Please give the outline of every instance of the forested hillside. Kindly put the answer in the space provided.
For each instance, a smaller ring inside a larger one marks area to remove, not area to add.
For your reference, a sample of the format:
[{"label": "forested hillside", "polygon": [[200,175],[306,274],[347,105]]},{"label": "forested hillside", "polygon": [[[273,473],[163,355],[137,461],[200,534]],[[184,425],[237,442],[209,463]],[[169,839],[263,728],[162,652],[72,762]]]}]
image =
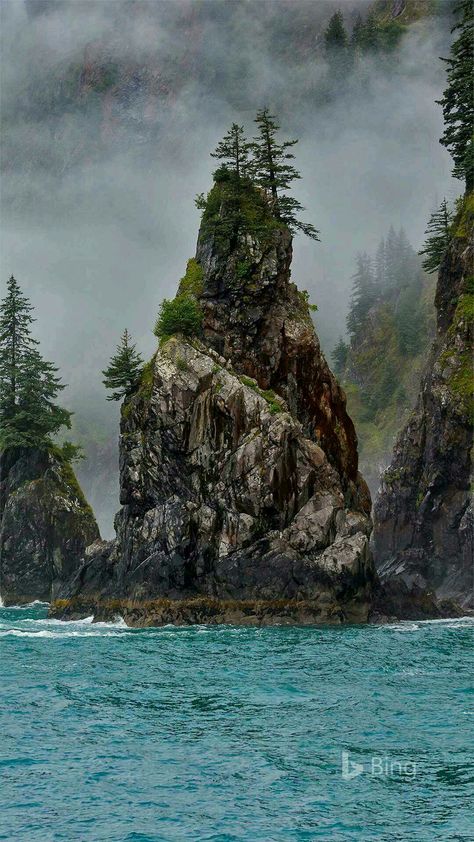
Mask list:
[{"label": "forested hillside", "polygon": [[357,256],[350,307],[347,319],[348,340],[340,339],[333,353],[334,369],[342,381],[347,394],[349,412],[354,421],[359,438],[360,468],[373,494],[377,490],[380,474],[389,461],[395,437],[414,404],[419,385],[420,376],[434,330],[434,279],[423,271],[421,258],[414,251],[403,228],[396,232],[392,226],[386,237],[382,239],[374,256],[363,253]]}]

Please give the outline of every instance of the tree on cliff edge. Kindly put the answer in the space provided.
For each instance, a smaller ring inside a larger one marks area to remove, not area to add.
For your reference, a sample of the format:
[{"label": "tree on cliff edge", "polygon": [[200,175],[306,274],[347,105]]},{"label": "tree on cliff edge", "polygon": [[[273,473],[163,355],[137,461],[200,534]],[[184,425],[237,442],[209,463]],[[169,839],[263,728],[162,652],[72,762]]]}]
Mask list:
[{"label": "tree on cliff edge", "polygon": [[301,178],[300,174],[289,161],[295,158],[289,150],[299,141],[290,140],[279,143],[276,138],[279,127],[274,116],[269,113],[268,108],[258,111],[255,121],[258,127],[259,135],[252,143],[253,159],[251,164],[252,172],[256,182],[270,197],[273,213],[279,218],[286,223],[292,232],[301,231],[314,240],[319,240],[319,232],[312,224],[303,222],[296,218],[296,214],[304,210],[303,206],[294,198],[282,192],[288,190],[292,181]]},{"label": "tree on cliff edge", "polygon": [[419,254],[425,256],[422,265],[423,269],[428,273],[433,273],[438,270],[446,252],[451,238],[451,225],[453,221],[453,215],[450,211],[445,197],[439,208],[431,216],[425,234],[427,237]]},{"label": "tree on cliff edge", "polygon": [[246,175],[248,171],[250,150],[251,146],[245,137],[243,126],[233,123],[229,131],[218,145],[214,153],[210,156],[223,161],[226,168],[235,173],[238,179]]},{"label": "tree on cliff edge", "polygon": [[442,107],[445,126],[444,133],[440,141],[450,152],[454,162],[453,175],[466,181],[466,190],[471,190],[474,186],[474,143],[473,138],[474,106],[474,11],[472,0],[462,0],[454,7],[454,13],[462,16],[451,32],[459,31],[459,35],[451,46],[451,57],[443,60],[447,65],[447,86],[439,103]]},{"label": "tree on cliff edge", "polygon": [[0,304],[0,449],[17,446],[36,447],[48,447],[52,443],[50,437],[62,427],[71,428],[71,413],[55,404],[55,399],[64,386],[56,375],[58,369],[51,363],[43,359],[38,349],[39,342],[31,336],[31,325],[35,319],[31,314],[33,309],[28,299],[23,295],[16,279],[11,275],[7,285],[7,295]]},{"label": "tree on cliff edge", "polygon": [[103,383],[106,389],[113,390],[111,395],[107,396],[107,400],[111,400],[118,401],[132,392],[136,386],[143,365],[143,361],[140,355],[135,349],[135,345],[130,343],[131,338],[127,328],[122,335],[120,343],[117,347],[116,354],[112,356],[108,366],[102,373],[104,377]]}]

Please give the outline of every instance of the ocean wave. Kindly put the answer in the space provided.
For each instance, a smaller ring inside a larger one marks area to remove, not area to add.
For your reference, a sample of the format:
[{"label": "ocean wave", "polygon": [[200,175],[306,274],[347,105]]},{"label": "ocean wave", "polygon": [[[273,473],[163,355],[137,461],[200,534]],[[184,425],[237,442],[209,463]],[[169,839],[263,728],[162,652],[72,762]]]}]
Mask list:
[{"label": "ocean wave", "polygon": [[119,631],[110,631],[99,630],[95,632],[82,632],[78,630],[56,630],[56,631],[44,629],[40,630],[28,629],[8,628],[10,629],[0,629],[0,637],[43,638],[54,639],[58,639],[76,637],[123,637]]},{"label": "ocean wave", "polygon": [[93,623],[95,617],[91,616],[77,620],[65,621],[53,618],[23,618],[19,617],[15,620],[4,618],[0,623],[0,636],[4,637],[8,636],[19,637],[42,638],[92,637],[120,636],[129,629],[122,616],[117,616],[112,622],[101,622]]},{"label": "ocean wave", "polygon": [[467,615],[463,617],[420,620],[414,621],[402,621],[395,623],[389,623],[377,627],[382,630],[407,632],[418,631],[427,626],[434,625],[440,626],[444,628],[467,628],[474,627],[474,616]]},{"label": "ocean wave", "polygon": [[33,608],[48,608],[51,604],[48,602],[39,600],[35,600],[31,602],[17,605],[11,605],[5,606],[0,596],[0,608],[10,611],[15,610],[21,611],[26,610],[30,610]]}]

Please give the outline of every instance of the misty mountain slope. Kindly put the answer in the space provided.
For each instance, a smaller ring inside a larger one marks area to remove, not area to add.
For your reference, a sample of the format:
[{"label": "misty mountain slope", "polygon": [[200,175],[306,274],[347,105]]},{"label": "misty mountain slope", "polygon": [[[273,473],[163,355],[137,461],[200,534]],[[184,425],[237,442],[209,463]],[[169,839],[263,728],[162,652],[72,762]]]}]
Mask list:
[{"label": "misty mountain slope", "polygon": [[335,368],[347,395],[348,408],[357,430],[361,471],[369,485],[372,495],[376,495],[382,473],[389,463],[396,437],[416,402],[422,372],[424,368],[435,329],[434,290],[435,283],[432,276],[423,272],[420,259],[415,253],[402,229],[398,234],[392,228],[380,243],[374,259],[365,254],[359,255],[353,282],[353,290],[347,322],[349,341],[340,340],[333,353]]}]

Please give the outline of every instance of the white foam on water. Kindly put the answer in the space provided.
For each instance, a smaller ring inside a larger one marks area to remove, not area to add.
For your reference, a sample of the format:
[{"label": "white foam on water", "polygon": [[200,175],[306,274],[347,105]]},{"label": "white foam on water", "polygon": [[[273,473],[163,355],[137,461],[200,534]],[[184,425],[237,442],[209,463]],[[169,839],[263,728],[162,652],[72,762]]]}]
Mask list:
[{"label": "white foam on water", "polygon": [[120,638],[124,636],[121,632],[105,631],[89,632],[85,633],[77,630],[51,631],[45,629],[37,631],[33,630],[13,629],[0,629],[0,637],[15,637],[41,639],[47,638],[50,639],[60,639],[78,637],[115,637]]},{"label": "white foam on water", "polygon": [[415,622],[409,621],[402,621],[397,623],[385,624],[378,626],[379,629],[385,630],[407,632],[417,631],[421,629],[425,626],[436,625],[445,628],[467,628],[474,627],[474,616],[467,616],[455,618],[448,618],[421,620]]},{"label": "white foam on water", "polygon": [[9,611],[14,610],[18,611],[29,610],[33,608],[45,608],[49,607],[50,603],[39,600],[36,600],[32,602],[18,605],[13,605],[5,606],[0,596],[0,608],[4,608]]},{"label": "white foam on water", "polygon": [[464,627],[474,626],[474,615],[466,615],[466,616],[455,618],[445,618],[439,619],[423,620],[419,621],[422,625],[429,624],[437,624],[444,625],[449,627],[453,627],[466,626]]},{"label": "white foam on water", "polygon": [[398,623],[393,623],[380,625],[379,628],[383,630],[395,631],[408,632],[416,631],[420,629],[420,625],[417,623],[410,623],[407,621],[403,621]]},{"label": "white foam on water", "polygon": [[57,639],[75,637],[106,637],[111,636],[118,637],[123,636],[124,630],[128,632],[129,628],[122,617],[117,615],[113,622],[100,622],[94,623],[93,615],[78,620],[66,621],[53,618],[23,618],[21,615],[14,619],[0,621],[0,636],[7,637],[52,638]]},{"label": "white foam on water", "polygon": [[118,615],[114,618],[114,621],[109,622],[105,622],[99,621],[94,623],[94,627],[107,628],[121,628],[128,629],[129,627],[122,616]]}]

